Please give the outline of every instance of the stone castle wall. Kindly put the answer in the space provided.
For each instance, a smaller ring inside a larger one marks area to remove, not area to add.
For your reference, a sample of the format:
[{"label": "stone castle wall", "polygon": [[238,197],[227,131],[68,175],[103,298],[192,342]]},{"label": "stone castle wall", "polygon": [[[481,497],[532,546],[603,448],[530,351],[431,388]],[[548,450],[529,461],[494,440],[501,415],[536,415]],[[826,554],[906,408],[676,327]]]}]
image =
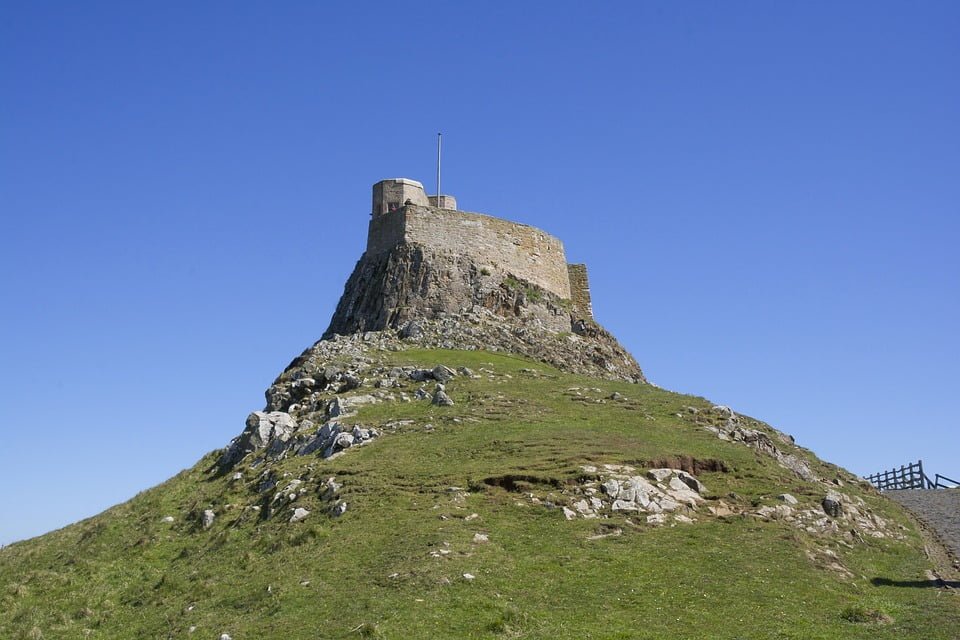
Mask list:
[{"label": "stone castle wall", "polygon": [[395,178],[380,181],[373,186],[373,193],[372,212],[374,216],[382,215],[399,209],[409,200],[416,205],[428,206],[430,203],[424,191],[422,184],[414,180],[403,178]]},{"label": "stone castle wall", "polygon": [[373,256],[402,244],[419,244],[444,251],[473,257],[480,266],[498,270],[530,282],[564,299],[571,299],[570,279],[563,246],[560,240],[536,228],[477,213],[458,212],[414,205],[408,205],[395,212],[372,216],[368,234],[367,254]]},{"label": "stone castle wall", "polygon": [[583,317],[592,319],[593,315],[592,304],[588,279],[587,268],[585,264],[569,264],[568,269],[571,294],[571,300],[574,312]]}]

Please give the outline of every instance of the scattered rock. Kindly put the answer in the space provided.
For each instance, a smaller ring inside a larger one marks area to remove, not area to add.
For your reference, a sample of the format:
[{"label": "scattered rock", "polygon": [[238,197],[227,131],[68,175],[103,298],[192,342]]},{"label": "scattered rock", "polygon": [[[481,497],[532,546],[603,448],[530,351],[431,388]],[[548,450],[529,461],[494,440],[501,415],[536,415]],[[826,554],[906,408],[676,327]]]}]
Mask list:
[{"label": "scattered rock", "polygon": [[162,522],[167,523],[172,523],[175,521],[174,517],[170,516],[166,516],[161,519]]},{"label": "scattered rock", "polygon": [[348,448],[353,445],[354,441],[354,436],[350,433],[340,433],[335,437],[334,441],[333,446],[338,449],[344,449]]},{"label": "scattered rock", "polygon": [[475,533],[473,538],[473,542],[477,544],[481,544],[488,543],[489,539],[488,535],[481,533]]},{"label": "scattered rock", "polygon": [[690,489],[701,495],[706,493],[706,487],[694,476],[684,471],[679,471],[675,476]]},{"label": "scattered rock", "polygon": [[405,324],[399,333],[400,337],[405,340],[410,339],[415,339],[421,337],[423,334],[423,330],[419,322],[412,320]]},{"label": "scattered rock", "polygon": [[618,480],[611,478],[606,481],[601,485],[601,489],[609,496],[615,498],[618,496],[620,489],[620,484]]},{"label": "scattered rock", "polygon": [[236,438],[230,444],[219,460],[219,465],[222,470],[227,470],[248,454],[264,448],[269,444],[275,441],[285,442],[290,439],[297,428],[297,424],[294,418],[287,413],[276,411],[267,413],[260,411],[255,411],[248,416],[245,430]]},{"label": "scattered rock", "polygon": [[443,406],[453,406],[454,402],[446,393],[442,384],[437,384],[432,400],[432,405]]},{"label": "scattered rock", "polygon": [[212,510],[208,509],[203,511],[201,518],[201,522],[203,529],[209,529],[213,525],[216,518],[216,513]]},{"label": "scattered rock", "polygon": [[440,383],[447,383],[456,376],[456,372],[452,369],[443,365],[438,365],[432,369],[431,373],[433,378]]},{"label": "scattered rock", "polygon": [[[741,443],[776,459],[781,466],[792,471],[803,480],[814,482],[819,479],[806,462],[794,454],[787,454],[780,450],[768,434],[758,429],[753,429],[743,426],[745,421],[728,407],[719,405],[696,415],[697,421],[707,430],[715,434],[719,439]],[[769,429],[784,445],[792,441],[773,429]]]},{"label": "scattered rock", "polygon": [[831,491],[824,497],[821,504],[824,512],[828,515],[834,518],[840,517],[843,511],[841,494]]},{"label": "scattered rock", "polygon": [[297,507],[299,508],[294,509],[291,517],[289,521],[290,523],[294,523],[299,522],[303,520],[310,515],[310,511],[306,509]]},{"label": "scattered rock", "polygon": [[724,517],[734,515],[735,513],[727,504],[721,501],[719,504],[712,506],[708,507],[709,513],[717,517]]},{"label": "scattered rock", "polygon": [[792,495],[788,493],[784,493],[777,496],[778,499],[790,505],[794,505],[798,504],[798,500]]},{"label": "scattered rock", "polygon": [[431,370],[425,369],[415,369],[409,372],[408,377],[412,380],[419,382],[423,382],[428,381],[433,379],[433,374]]},{"label": "scattered rock", "polygon": [[785,519],[793,515],[794,511],[790,506],[784,505],[779,505],[775,506],[764,506],[757,510],[757,514],[766,519]]},{"label": "scattered rock", "polygon": [[663,511],[671,512],[676,510],[680,507],[679,503],[673,500],[668,498],[663,498],[659,503],[660,509]]},{"label": "scattered rock", "polygon": [[674,469],[664,468],[659,468],[657,469],[652,469],[647,471],[647,476],[651,479],[657,482],[662,482],[669,478],[674,473]]}]

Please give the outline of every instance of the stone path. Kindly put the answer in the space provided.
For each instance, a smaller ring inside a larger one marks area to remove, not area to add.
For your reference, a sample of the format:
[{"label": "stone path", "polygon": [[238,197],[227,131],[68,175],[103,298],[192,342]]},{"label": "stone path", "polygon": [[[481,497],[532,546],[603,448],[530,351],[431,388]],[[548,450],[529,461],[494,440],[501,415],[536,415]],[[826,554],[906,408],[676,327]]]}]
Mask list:
[{"label": "stone path", "polygon": [[889,490],[882,492],[887,496],[895,500],[908,509],[915,515],[936,531],[943,543],[948,546],[956,558],[960,558],[960,487],[951,489],[925,490],[916,489],[912,490]]}]

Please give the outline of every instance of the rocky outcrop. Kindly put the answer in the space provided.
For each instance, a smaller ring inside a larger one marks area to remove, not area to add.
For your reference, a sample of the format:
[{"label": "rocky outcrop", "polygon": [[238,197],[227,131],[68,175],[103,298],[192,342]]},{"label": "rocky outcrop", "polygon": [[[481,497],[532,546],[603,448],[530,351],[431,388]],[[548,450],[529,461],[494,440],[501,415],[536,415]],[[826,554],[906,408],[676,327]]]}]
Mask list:
[{"label": "rocky outcrop", "polygon": [[[808,463],[793,453],[786,453],[776,445],[770,435],[761,430],[747,427],[739,416],[729,407],[718,405],[707,411],[696,410],[693,414],[695,420],[720,439],[741,443],[775,459],[781,466],[794,472],[799,477],[811,483],[820,480],[810,467]],[[770,429],[784,446],[794,447],[793,439],[785,434]]]},{"label": "rocky outcrop", "polygon": [[247,419],[244,431],[232,441],[219,460],[220,467],[225,469],[230,467],[249,453],[256,451],[268,446],[275,447],[281,447],[287,442],[297,429],[297,423],[288,413],[277,411],[265,412],[257,411],[250,414]]},{"label": "rocky outcrop", "polygon": [[479,265],[474,258],[414,244],[404,244],[384,253],[363,256],[354,269],[323,339],[374,331],[417,343],[421,346],[460,349],[482,349],[513,352],[543,361],[568,371],[606,378],[645,382],[642,371],[632,356],[606,331],[589,317],[583,317],[574,310],[572,303],[492,265]]}]

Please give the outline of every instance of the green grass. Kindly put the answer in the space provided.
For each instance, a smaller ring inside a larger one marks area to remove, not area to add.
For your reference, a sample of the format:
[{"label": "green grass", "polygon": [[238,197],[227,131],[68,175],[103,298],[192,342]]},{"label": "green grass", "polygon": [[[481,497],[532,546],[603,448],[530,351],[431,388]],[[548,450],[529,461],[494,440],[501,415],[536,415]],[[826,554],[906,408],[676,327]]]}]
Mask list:
[{"label": "green grass", "polygon": [[[785,490],[812,504],[825,488],[803,481],[749,448],[720,440],[694,424],[686,407],[710,407],[706,400],[658,389],[573,376],[521,358],[480,352],[406,351],[381,355],[383,363],[468,366],[482,375],[477,379],[455,378],[446,388],[457,404],[443,409],[424,402],[378,404],[366,408],[349,422],[375,426],[402,419],[414,421],[334,460],[295,456],[275,464],[276,473],[315,479],[336,476],[349,511],[339,519],[325,515],[323,498],[311,491],[296,503],[313,511],[305,522],[290,525],[282,514],[265,521],[245,506],[260,504],[256,475],[244,460],[242,483],[208,474],[215,452],[169,481],[95,517],[0,551],[0,638],[216,638],[225,631],[236,640],[254,638],[957,638],[960,609],[955,594],[870,582],[920,580],[928,567],[920,538],[898,506],[870,492],[846,485],[878,514],[908,527],[905,540],[825,541],[783,523],[736,516],[673,527],[634,526],[621,519],[565,521],[559,510],[533,504],[525,495],[484,481],[509,475],[526,477],[525,489],[547,500],[577,483],[582,464],[623,463],[638,466],[681,456],[722,461],[728,471],[700,474],[711,495],[742,504],[769,504]],[[827,545],[854,576],[846,578],[809,560],[806,551]],[[797,449],[819,475],[831,478],[838,470]],[[219,512],[214,526],[204,532],[197,518],[206,507]],[[487,533],[490,543],[474,544],[476,532]],[[590,540],[617,527],[622,535]],[[608,400],[614,391],[626,399]]]}]

